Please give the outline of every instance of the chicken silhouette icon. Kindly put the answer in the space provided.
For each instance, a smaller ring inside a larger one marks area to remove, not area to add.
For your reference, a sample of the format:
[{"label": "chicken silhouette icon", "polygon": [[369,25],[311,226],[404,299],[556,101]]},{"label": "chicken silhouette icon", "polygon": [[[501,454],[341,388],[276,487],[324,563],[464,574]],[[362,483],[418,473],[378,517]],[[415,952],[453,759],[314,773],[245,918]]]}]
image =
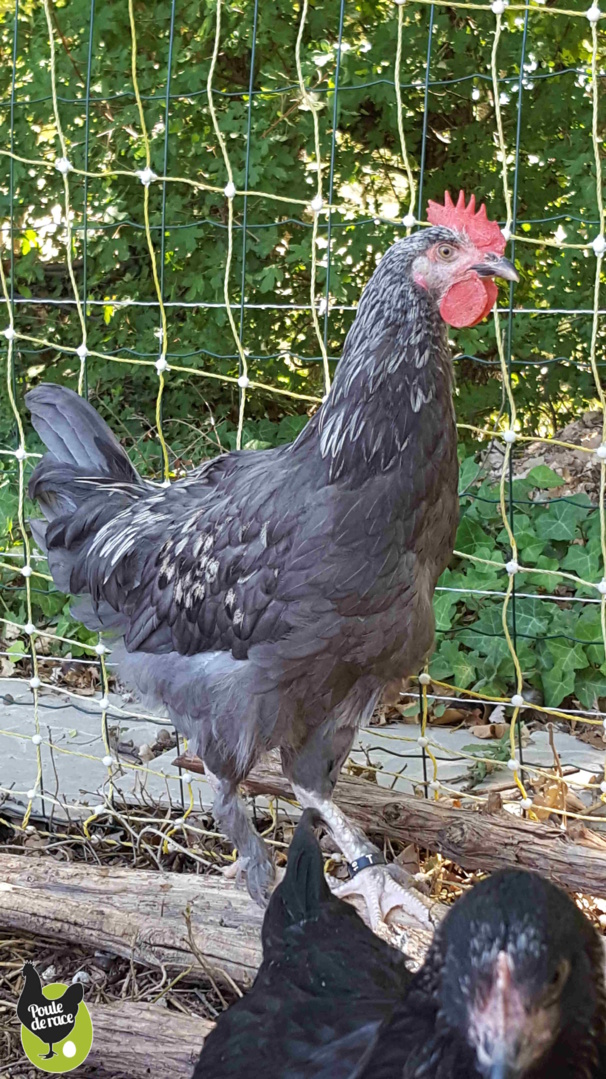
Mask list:
[{"label": "chicken silhouette icon", "polygon": [[54,1044],[64,1041],[74,1028],[79,1008],[83,998],[84,993],[82,984],[73,984],[67,987],[61,997],[50,999],[44,995],[40,978],[32,963],[26,962],[23,968],[25,983],[17,1005],[17,1016],[24,1027],[48,1045],[48,1053],[39,1055],[42,1060],[49,1060],[57,1055],[53,1048]]}]

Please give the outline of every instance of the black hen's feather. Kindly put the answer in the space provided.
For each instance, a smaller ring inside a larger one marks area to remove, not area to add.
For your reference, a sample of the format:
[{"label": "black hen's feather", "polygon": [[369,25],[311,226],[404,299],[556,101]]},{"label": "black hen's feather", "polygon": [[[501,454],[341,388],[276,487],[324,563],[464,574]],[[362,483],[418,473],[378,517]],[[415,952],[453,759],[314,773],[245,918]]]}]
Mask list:
[{"label": "black hen's feather", "polygon": [[382,1022],[388,1017],[410,981],[402,956],[369,931],[352,907],[332,896],[324,878],[322,856],[312,828],[313,815],[306,811],[297,829],[289,851],[287,874],[272,896],[263,926],[263,962],[251,991],[219,1018],[217,1026],[207,1040],[194,1074],[194,1079],[340,1079],[349,1079]]}]

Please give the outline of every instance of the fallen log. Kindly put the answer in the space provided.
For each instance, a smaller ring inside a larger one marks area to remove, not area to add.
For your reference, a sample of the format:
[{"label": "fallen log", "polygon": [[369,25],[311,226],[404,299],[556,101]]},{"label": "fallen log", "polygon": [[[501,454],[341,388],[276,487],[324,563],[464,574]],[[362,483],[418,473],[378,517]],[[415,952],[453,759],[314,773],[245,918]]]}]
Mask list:
[{"label": "fallen log", "polygon": [[99,1075],[115,1079],[191,1079],[193,1068],[201,1050],[204,1039],[215,1025],[207,1020],[185,1016],[157,1005],[127,1002],[108,1005],[90,1005],[94,1036],[92,1048],[85,1067],[97,1067]]},{"label": "fallen log", "polygon": [[250,985],[261,960],[260,930],[263,913],[243,889],[221,878],[180,874],[164,874],[150,871],[62,864],[51,858],[32,858],[0,854],[0,927],[78,944],[130,959],[151,967],[165,967],[170,974],[180,973],[193,966],[192,975],[200,979],[200,965],[189,946],[188,917],[194,950],[215,979],[231,978],[241,985]]},{"label": "fallen log", "polygon": [[[490,815],[467,809],[457,809],[432,800],[396,793],[373,783],[342,774],[335,789],[335,801],[348,816],[365,831],[407,844],[411,842],[448,857],[465,869],[489,871],[509,866],[520,867],[539,871],[571,891],[606,897],[606,851],[588,844],[576,842],[554,825],[532,823],[505,813]],[[249,794],[293,798],[293,794],[276,761],[269,757],[256,766],[243,785]]]}]

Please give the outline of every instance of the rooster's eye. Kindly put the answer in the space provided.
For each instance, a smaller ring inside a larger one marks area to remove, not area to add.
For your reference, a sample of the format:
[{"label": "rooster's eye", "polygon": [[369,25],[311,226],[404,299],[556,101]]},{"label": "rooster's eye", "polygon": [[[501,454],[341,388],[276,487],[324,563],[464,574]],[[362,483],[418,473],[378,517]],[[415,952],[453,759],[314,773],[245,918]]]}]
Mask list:
[{"label": "rooster's eye", "polygon": [[443,244],[439,246],[438,251],[440,258],[447,260],[451,259],[455,253],[455,248],[447,244]]}]

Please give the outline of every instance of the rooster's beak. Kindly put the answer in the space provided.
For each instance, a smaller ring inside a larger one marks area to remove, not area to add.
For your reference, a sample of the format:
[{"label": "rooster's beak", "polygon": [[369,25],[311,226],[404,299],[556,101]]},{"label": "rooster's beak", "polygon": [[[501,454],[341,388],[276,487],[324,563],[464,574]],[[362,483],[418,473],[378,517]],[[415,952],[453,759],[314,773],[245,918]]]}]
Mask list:
[{"label": "rooster's beak", "polygon": [[504,257],[490,254],[487,254],[483,262],[472,267],[473,270],[481,277],[497,277],[514,282],[519,281],[519,275],[513,263],[508,259]]}]

